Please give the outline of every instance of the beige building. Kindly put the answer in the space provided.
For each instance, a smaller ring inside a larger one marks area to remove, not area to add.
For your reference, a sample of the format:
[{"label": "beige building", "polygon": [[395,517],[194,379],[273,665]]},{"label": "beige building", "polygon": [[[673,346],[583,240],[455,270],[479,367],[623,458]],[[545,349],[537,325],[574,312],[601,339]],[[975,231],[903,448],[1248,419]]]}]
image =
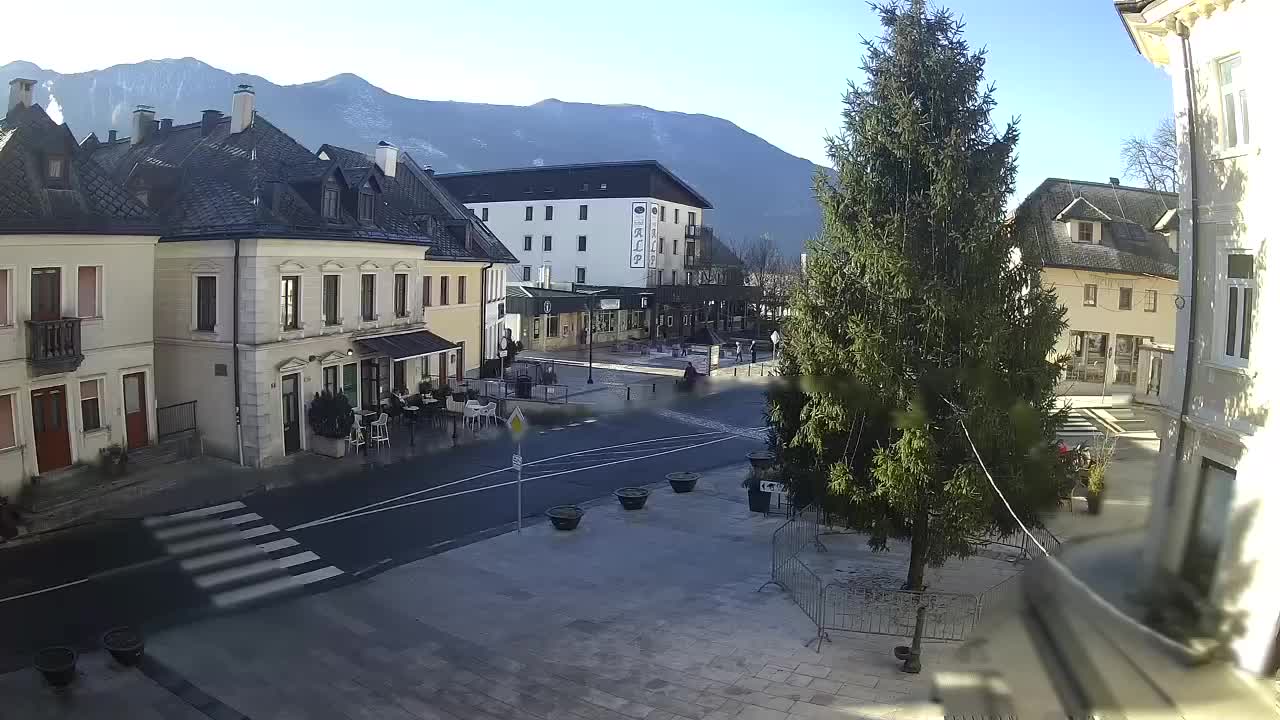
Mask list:
[{"label": "beige building", "polygon": [[0,119],[0,496],[14,498],[32,476],[46,475],[76,464],[97,462],[101,449],[114,444],[134,449],[152,444],[157,437],[152,319],[152,270],[157,233],[151,214],[93,164],[68,132],[31,103],[32,80],[13,80],[6,115]]},{"label": "beige building", "polygon": [[506,263],[515,260],[485,227],[435,183],[430,173],[384,142],[372,156],[330,145],[313,154],[254,111],[252,88],[242,87],[234,94],[231,116],[207,110],[200,122],[182,125],[156,121],[149,107],[135,111],[132,137],[96,144],[94,155],[134,196],[148,201],[165,219],[155,261],[156,389],[162,403],[197,402],[199,424],[206,451],[257,466],[312,447],[305,419],[308,401],[319,391],[345,392],[353,406],[374,409],[395,390],[414,394],[425,379],[438,388],[477,374],[483,360],[496,357]]},{"label": "beige building", "polygon": [[1280,461],[1277,423],[1268,422],[1277,391],[1264,363],[1280,340],[1275,324],[1264,322],[1280,299],[1280,283],[1267,283],[1267,241],[1276,239],[1277,164],[1267,160],[1266,146],[1276,147],[1276,90],[1270,71],[1276,66],[1275,28],[1280,26],[1280,5],[1262,0],[1131,0],[1115,4],[1134,45],[1142,55],[1168,72],[1172,84],[1181,173],[1178,218],[1180,296],[1187,299],[1178,312],[1172,361],[1162,363],[1159,396],[1165,419],[1145,561],[1149,580],[1185,587],[1207,607],[1226,612],[1234,620],[1215,636],[1226,641],[1242,668],[1273,674],[1278,664],[1276,641],[1280,618],[1280,490],[1273,471]]},{"label": "beige building", "polygon": [[1048,178],[1026,196],[1014,214],[1019,246],[1043,262],[1042,281],[1056,290],[1059,303],[1067,309],[1067,329],[1059,337],[1055,354],[1068,359],[1068,369],[1059,391],[1065,395],[1106,394],[1131,397],[1139,380],[1139,348],[1145,343],[1168,343],[1173,341],[1177,296],[1177,195],[1106,183]]}]

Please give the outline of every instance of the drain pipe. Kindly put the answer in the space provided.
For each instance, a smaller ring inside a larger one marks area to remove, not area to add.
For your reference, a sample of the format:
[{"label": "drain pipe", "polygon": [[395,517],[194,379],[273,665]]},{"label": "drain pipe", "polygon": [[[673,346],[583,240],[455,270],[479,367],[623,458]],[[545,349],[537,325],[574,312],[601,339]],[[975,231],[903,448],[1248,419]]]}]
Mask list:
[{"label": "drain pipe", "polygon": [[480,316],[480,336],[479,347],[480,368],[478,368],[478,375],[483,379],[483,364],[486,358],[486,320],[487,306],[489,301],[487,295],[489,291],[489,277],[488,272],[494,265],[493,261],[485,265],[482,271],[480,293],[481,291]]},{"label": "drain pipe", "polygon": [[239,346],[240,274],[241,239],[237,236],[234,240],[233,267],[232,351],[233,368],[234,416],[237,440],[238,458],[239,465],[243,467],[245,463],[244,458],[243,438],[241,416],[241,379]]}]

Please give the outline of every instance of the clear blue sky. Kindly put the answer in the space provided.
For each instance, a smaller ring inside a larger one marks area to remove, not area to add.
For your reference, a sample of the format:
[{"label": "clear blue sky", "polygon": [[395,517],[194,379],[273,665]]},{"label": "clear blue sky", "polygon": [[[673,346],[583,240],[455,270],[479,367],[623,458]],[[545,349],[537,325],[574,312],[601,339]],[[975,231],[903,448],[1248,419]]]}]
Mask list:
[{"label": "clear blue sky", "polygon": [[[65,73],[151,58],[193,56],[229,71],[256,73],[278,83],[304,82],[352,71],[389,91],[410,97],[525,105],[547,98],[598,103],[631,103],[724,117],[789,152],[826,164],[823,136],[839,125],[840,98],[848,80],[858,78],[863,36],[879,33],[873,12],[858,0],[792,0],[788,2],[705,0],[654,0],[641,4],[573,0],[456,2],[409,0],[152,4],[143,14],[95,0],[75,0],[60,14],[78,19],[47,32],[47,11],[29,2],[8,13],[13,27],[27,29],[6,34],[3,60],[22,58]],[[1148,134],[1171,110],[1171,79],[1135,53],[1109,0],[955,0],[946,4],[966,20],[970,44],[989,50],[988,78],[997,85],[998,121],[1021,115],[1019,196],[1049,175],[1100,181],[1121,173],[1119,145],[1128,134]]]}]

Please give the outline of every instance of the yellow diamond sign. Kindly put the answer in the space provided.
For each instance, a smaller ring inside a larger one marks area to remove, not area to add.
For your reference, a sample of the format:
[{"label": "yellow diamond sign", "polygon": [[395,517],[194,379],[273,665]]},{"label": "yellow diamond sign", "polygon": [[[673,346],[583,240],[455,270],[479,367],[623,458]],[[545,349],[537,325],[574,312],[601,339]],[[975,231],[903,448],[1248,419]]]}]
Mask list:
[{"label": "yellow diamond sign", "polygon": [[517,439],[521,438],[528,430],[528,422],[525,418],[520,408],[517,406],[506,421],[512,436]]}]

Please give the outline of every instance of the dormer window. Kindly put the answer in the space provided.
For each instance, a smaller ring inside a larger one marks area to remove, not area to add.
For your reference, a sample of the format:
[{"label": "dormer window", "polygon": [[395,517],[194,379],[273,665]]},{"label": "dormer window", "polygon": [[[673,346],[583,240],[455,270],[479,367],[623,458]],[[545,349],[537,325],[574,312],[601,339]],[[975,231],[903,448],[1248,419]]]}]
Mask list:
[{"label": "dormer window", "polygon": [[1082,243],[1093,244],[1094,242],[1094,226],[1092,222],[1080,222],[1078,230],[1078,242]]},{"label": "dormer window", "polygon": [[322,192],[322,215],[326,220],[335,221],[339,220],[341,216],[340,211],[340,197],[339,190],[334,187],[326,187]]},{"label": "dormer window", "polygon": [[358,216],[361,221],[372,221],[374,214],[374,205],[375,197],[373,193],[367,192],[361,192],[359,196],[358,205]]},{"label": "dormer window", "polygon": [[46,162],[46,179],[52,184],[60,184],[64,182],[66,177],[66,158],[62,155],[48,155]]}]

